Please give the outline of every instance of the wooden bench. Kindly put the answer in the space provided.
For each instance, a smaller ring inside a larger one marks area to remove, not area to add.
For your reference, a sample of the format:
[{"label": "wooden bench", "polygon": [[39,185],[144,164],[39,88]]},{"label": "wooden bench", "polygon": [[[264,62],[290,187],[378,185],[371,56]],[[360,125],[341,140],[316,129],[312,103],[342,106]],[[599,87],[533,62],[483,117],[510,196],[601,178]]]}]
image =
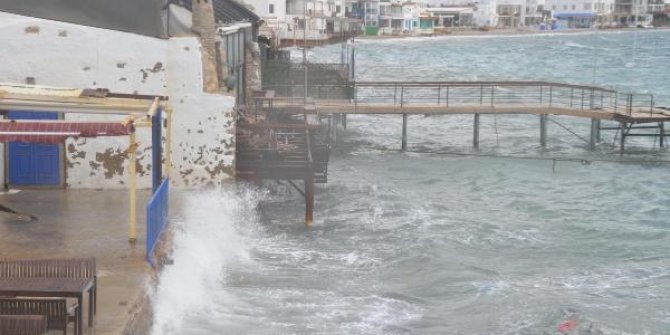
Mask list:
[{"label": "wooden bench", "polygon": [[93,312],[97,314],[97,277],[96,262],[95,258],[74,258],[70,259],[44,259],[22,260],[4,260],[0,259],[0,278],[59,278],[82,279],[93,279],[93,285],[90,294],[90,302],[93,306]]},{"label": "wooden bench", "polygon": [[66,299],[62,298],[43,298],[39,299],[27,298],[0,298],[0,315],[41,315],[46,317],[47,327],[48,330],[61,330],[67,335],[67,325],[70,321],[75,323],[75,335],[78,335],[77,332],[76,316],[78,305],[74,304],[68,308]]},{"label": "wooden bench", "polygon": [[47,329],[47,324],[46,317],[41,315],[0,315],[0,335],[41,335],[46,333]]}]

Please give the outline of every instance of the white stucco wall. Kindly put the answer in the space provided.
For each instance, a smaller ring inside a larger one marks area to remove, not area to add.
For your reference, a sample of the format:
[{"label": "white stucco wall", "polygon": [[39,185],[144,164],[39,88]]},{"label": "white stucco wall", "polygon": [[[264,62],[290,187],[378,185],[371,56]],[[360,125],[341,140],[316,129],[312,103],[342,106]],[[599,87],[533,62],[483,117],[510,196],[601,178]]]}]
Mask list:
[{"label": "white stucco wall", "polygon": [[202,66],[198,40],[194,38],[174,38],[169,41],[168,58],[168,79],[170,83],[168,91],[174,111],[173,126],[174,138],[172,142],[173,158],[173,169],[172,176],[175,186],[190,187],[205,185],[217,185],[234,175],[235,131],[234,96],[202,93]]},{"label": "white stucco wall", "polygon": [[[37,85],[83,88],[106,88],[115,93],[135,93],[151,95],[168,95],[174,110],[173,129],[173,168],[171,177],[176,186],[194,186],[217,183],[229,178],[233,171],[234,145],[233,97],[202,93],[202,72],[200,46],[197,38],[191,37],[165,40],[127,33],[14,15],[0,12],[0,39],[6,49],[0,55],[0,82],[26,84],[26,77],[33,77]],[[65,173],[67,186],[78,188],[123,188],[127,182],[128,160],[125,151],[128,146],[128,136],[87,139],[68,139],[65,144]],[[150,130],[139,128],[138,168],[140,187],[150,187],[151,151]],[[65,119],[96,120],[122,120],[117,116],[66,114]]]}]

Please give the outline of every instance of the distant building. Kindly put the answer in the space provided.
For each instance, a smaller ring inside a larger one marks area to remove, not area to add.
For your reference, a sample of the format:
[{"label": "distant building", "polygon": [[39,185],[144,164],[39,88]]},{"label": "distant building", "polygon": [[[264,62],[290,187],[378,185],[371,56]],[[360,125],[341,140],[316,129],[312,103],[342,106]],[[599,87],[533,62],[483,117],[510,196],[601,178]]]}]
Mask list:
[{"label": "distant building", "polygon": [[260,28],[259,34],[270,39],[275,46],[297,44],[303,43],[306,38],[308,44],[320,44],[358,28],[345,19],[346,7],[344,0],[242,0],[240,1],[264,20]]},{"label": "distant building", "polygon": [[652,19],[652,15],[649,11],[649,2],[653,2],[651,8],[655,8],[657,0],[615,0],[615,7],[613,15],[616,22],[621,25],[627,26],[648,25]]},{"label": "distant building", "polygon": [[496,4],[497,24],[496,26],[500,28],[516,28],[524,26],[525,20],[525,11],[526,0],[498,0]]},{"label": "distant building", "polygon": [[599,25],[607,25],[612,21],[614,8],[614,0],[546,0],[546,8],[552,12],[554,19],[565,22],[566,26],[572,28],[590,28]]},{"label": "distant building", "polygon": [[475,27],[474,14],[474,7],[438,7],[436,8],[426,8],[425,11],[433,20],[433,26],[436,28],[471,27]]}]

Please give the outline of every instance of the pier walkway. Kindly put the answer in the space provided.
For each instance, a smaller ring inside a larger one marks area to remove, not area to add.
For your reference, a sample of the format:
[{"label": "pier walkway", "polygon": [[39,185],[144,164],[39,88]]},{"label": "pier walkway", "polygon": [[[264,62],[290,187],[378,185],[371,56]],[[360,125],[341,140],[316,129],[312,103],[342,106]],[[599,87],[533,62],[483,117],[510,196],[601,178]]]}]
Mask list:
[{"label": "pier walkway", "polygon": [[[585,118],[591,121],[589,145],[593,149],[600,140],[600,130],[616,130],[622,154],[626,138],[630,136],[659,137],[659,146],[664,146],[666,134],[663,123],[670,120],[670,109],[657,106],[653,95],[645,94],[623,93],[607,88],[538,81],[462,82],[350,82],[345,78],[339,82],[322,77],[321,84],[311,84],[305,87],[303,81],[286,80],[286,84],[274,84],[254,93],[253,105],[238,111],[236,173],[238,177],[259,181],[264,179],[282,181],[295,188],[306,200],[305,223],[310,224],[313,218],[314,183],[327,183],[328,164],[330,150],[337,137],[339,123],[346,129],[346,115],[351,114],[392,114],[403,115],[401,150],[407,150],[407,124],[409,115],[473,114],[473,147],[479,148],[480,115],[485,114],[522,114],[539,115],[540,144],[546,147],[548,115],[561,115]],[[295,182],[301,180],[305,186],[301,189]],[[607,126],[601,126],[602,120],[611,121]]]},{"label": "pier walkway", "polygon": [[[600,120],[609,120],[619,122],[621,151],[628,136],[658,136],[662,146],[665,138],[664,122],[670,121],[670,109],[656,106],[653,95],[647,94],[622,93],[608,88],[539,81],[505,81],[499,82],[483,81],[479,82],[354,82],[349,85],[310,85],[309,90],[311,98],[305,106],[303,97],[277,97],[268,102],[273,110],[290,114],[313,113],[321,115],[345,114],[403,114],[403,150],[406,146],[406,129],[407,115],[418,114],[474,114],[474,127],[473,144],[478,147],[479,114],[532,114],[540,116],[540,132],[542,145],[546,145],[546,115],[565,115],[592,119],[591,145],[599,140],[601,129],[611,130],[612,127],[600,128]],[[656,133],[638,133],[636,129],[659,129]],[[638,124],[654,124],[642,126]]]}]

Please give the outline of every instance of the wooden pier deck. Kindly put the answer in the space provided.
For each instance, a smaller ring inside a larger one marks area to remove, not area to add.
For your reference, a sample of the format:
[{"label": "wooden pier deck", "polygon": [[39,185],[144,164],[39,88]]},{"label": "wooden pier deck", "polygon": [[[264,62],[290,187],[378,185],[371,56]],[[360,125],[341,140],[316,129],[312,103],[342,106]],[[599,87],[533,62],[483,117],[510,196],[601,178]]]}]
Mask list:
[{"label": "wooden pier deck", "polygon": [[[314,100],[313,105],[313,111],[318,114],[331,114],[335,113],[344,114],[415,114],[422,115],[429,114],[442,115],[465,114],[527,114],[540,115],[544,114],[572,116],[603,120],[609,120],[633,123],[642,123],[670,121],[670,110],[656,108],[650,111],[634,110],[629,113],[620,113],[596,108],[590,109],[550,106],[538,104],[500,104],[494,105],[462,104],[453,104],[448,106],[425,103],[408,104],[403,106],[391,103],[354,103],[344,100]],[[292,110],[298,110],[297,106],[293,106]]]},{"label": "wooden pier deck", "polygon": [[[286,180],[304,196],[306,201],[306,223],[312,222],[313,194],[313,182],[326,182],[328,159],[331,143],[336,139],[339,122],[346,128],[346,115],[352,114],[402,115],[402,133],[401,150],[407,149],[407,124],[409,115],[473,115],[473,147],[479,148],[480,115],[528,114],[538,116],[540,145],[547,146],[547,123],[549,115],[571,116],[589,119],[591,123],[589,147],[593,149],[600,140],[600,130],[617,130],[620,143],[620,150],[623,154],[626,137],[632,136],[659,137],[659,146],[664,147],[666,132],[663,124],[670,119],[670,108],[657,106],[653,96],[648,94],[621,93],[607,88],[549,82],[525,81],[501,82],[351,82],[345,85],[310,85],[306,91],[302,85],[287,85],[279,87],[284,92],[307,92],[308,96],[277,96],[273,90],[259,92],[254,101],[253,113],[247,115],[247,123],[239,123],[237,174],[262,179]],[[619,126],[600,126],[603,120],[617,122]],[[304,192],[291,180],[304,180]],[[326,125],[319,123],[327,119]],[[261,137],[268,140],[257,141]]]}]

